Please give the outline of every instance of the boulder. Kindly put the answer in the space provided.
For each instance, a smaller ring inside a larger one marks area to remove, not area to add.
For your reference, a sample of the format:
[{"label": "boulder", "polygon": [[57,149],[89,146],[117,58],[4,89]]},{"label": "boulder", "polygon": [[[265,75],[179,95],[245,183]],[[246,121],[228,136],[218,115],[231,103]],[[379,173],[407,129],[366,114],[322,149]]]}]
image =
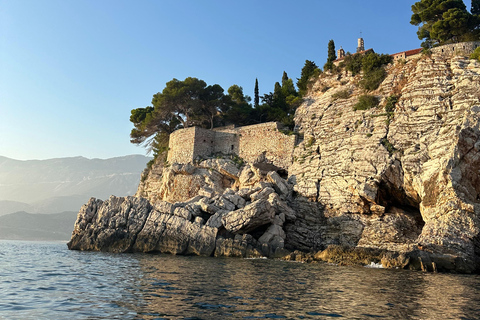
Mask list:
[{"label": "boulder", "polygon": [[202,167],[215,169],[217,171],[233,179],[237,180],[240,173],[240,171],[236,164],[231,160],[227,159],[207,159],[209,160],[202,161],[199,165]]},{"label": "boulder", "polygon": [[223,224],[222,221],[222,217],[226,215],[229,212],[225,210],[218,210],[216,213],[211,216],[210,217],[206,223],[206,227],[207,226],[214,228],[219,228],[224,225]]},{"label": "boulder", "polygon": [[268,199],[269,195],[275,192],[276,191],[272,188],[270,187],[266,187],[261,190],[254,193],[250,196],[251,200],[254,201],[260,200],[264,200]]},{"label": "boulder", "polygon": [[223,224],[228,231],[234,233],[247,233],[257,228],[258,227],[272,222],[275,214],[275,211],[267,200],[258,200],[240,209],[230,212],[222,217]]},{"label": "boulder", "polygon": [[278,194],[288,195],[288,194],[290,190],[286,181],[282,179],[278,173],[274,171],[267,173],[267,180],[272,183],[275,190]]},{"label": "boulder", "polygon": [[286,220],[293,221],[296,219],[296,215],[294,210],[275,193],[271,193],[268,198],[268,202],[271,204],[275,211],[278,215],[282,214],[283,216],[283,220],[288,219]]}]

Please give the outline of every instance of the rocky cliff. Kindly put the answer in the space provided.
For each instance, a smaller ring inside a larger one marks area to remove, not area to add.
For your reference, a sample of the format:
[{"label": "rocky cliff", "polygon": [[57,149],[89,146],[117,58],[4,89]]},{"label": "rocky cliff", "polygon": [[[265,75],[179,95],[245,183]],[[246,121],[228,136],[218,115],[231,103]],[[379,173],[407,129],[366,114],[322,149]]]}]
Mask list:
[{"label": "rocky cliff", "polygon": [[[464,272],[480,271],[480,185],[479,180],[480,158],[480,62],[459,56],[447,58],[434,54],[387,66],[387,77],[376,91],[370,93],[380,101],[378,106],[364,110],[355,110],[354,106],[364,93],[358,85],[361,76],[354,77],[345,72],[321,75],[296,113],[297,131],[304,137],[294,150],[294,163],[288,170],[288,176],[281,177],[282,170],[260,159],[254,164],[241,165],[229,160],[210,159],[200,163],[162,167],[158,164],[144,174],[136,197],[114,198],[104,201],[93,199],[81,209],[69,245],[71,249],[89,250],[163,252],[190,254],[238,256],[282,256],[293,250],[316,252],[338,245],[343,253],[357,247],[372,253],[383,265]],[[319,259],[328,260],[327,253],[315,255]]]}]

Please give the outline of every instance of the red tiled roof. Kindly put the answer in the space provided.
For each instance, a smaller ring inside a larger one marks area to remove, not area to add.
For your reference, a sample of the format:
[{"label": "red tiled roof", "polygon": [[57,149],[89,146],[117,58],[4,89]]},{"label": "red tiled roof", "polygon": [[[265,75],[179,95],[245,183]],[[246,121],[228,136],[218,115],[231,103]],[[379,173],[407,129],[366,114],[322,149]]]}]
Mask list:
[{"label": "red tiled roof", "polygon": [[405,53],[405,55],[406,57],[420,53],[423,49],[421,48],[417,48],[419,49],[415,49],[401,52],[390,55],[393,56]]}]

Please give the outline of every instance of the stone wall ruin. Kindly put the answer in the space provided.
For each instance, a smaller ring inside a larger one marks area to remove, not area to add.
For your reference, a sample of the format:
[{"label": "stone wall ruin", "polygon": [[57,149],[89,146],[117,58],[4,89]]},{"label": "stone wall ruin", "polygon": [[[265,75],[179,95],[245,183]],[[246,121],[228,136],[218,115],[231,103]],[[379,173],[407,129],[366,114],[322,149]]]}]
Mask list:
[{"label": "stone wall ruin", "polygon": [[169,149],[167,160],[170,163],[188,163],[200,158],[205,158],[210,157],[216,154],[231,155],[237,155],[246,161],[254,163],[260,155],[264,154],[267,161],[281,168],[287,169],[293,163],[293,151],[296,141],[296,135],[287,135],[281,132],[281,124],[274,122],[270,122],[260,124],[235,128],[234,126],[223,127],[211,130],[195,127],[180,129],[170,134]]}]

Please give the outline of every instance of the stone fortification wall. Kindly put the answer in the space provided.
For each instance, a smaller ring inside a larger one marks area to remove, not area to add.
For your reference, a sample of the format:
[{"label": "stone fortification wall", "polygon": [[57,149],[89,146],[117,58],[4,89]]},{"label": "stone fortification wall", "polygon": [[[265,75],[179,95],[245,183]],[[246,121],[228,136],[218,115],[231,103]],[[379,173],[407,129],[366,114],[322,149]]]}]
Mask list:
[{"label": "stone fortification wall", "polygon": [[240,136],[239,142],[240,142],[238,155],[246,161],[253,162],[264,152],[267,159],[277,166],[283,168],[287,168],[293,163],[293,152],[296,140],[296,136],[293,135],[289,136],[279,131],[279,124],[274,122],[270,122],[256,125],[241,127],[237,129]]},{"label": "stone fortification wall", "polygon": [[459,55],[469,56],[476,48],[480,47],[480,41],[475,41],[471,42],[466,42],[450,44],[444,45],[431,49],[432,53],[438,54],[444,57],[444,58]]},{"label": "stone fortification wall", "polygon": [[234,132],[228,131],[215,131],[215,142],[214,151],[215,153],[230,154],[239,154],[239,147],[240,141],[239,143],[240,137],[235,130]]},{"label": "stone fortification wall", "polygon": [[190,162],[198,157],[205,158],[211,156],[216,153],[229,154],[235,154],[250,162],[254,162],[261,154],[265,153],[266,159],[278,166],[283,168],[287,168],[292,164],[293,158],[293,150],[295,145],[296,137],[286,135],[279,131],[279,127],[278,123],[272,122],[236,128],[231,126],[211,130],[195,127],[178,130],[171,134],[169,144],[169,150],[167,159],[169,163],[186,163]]},{"label": "stone fortification wall", "polygon": [[176,131],[170,134],[169,141],[169,149],[167,159],[168,163],[186,163],[191,161],[194,157],[194,149],[195,135],[198,128],[194,127],[189,128],[176,130]]},{"label": "stone fortification wall", "polygon": [[[186,162],[189,162],[198,157],[202,158],[210,155],[214,153],[215,139],[215,132],[207,129],[196,127],[195,135],[194,146],[193,158]],[[179,146],[180,148],[183,146]]]}]

